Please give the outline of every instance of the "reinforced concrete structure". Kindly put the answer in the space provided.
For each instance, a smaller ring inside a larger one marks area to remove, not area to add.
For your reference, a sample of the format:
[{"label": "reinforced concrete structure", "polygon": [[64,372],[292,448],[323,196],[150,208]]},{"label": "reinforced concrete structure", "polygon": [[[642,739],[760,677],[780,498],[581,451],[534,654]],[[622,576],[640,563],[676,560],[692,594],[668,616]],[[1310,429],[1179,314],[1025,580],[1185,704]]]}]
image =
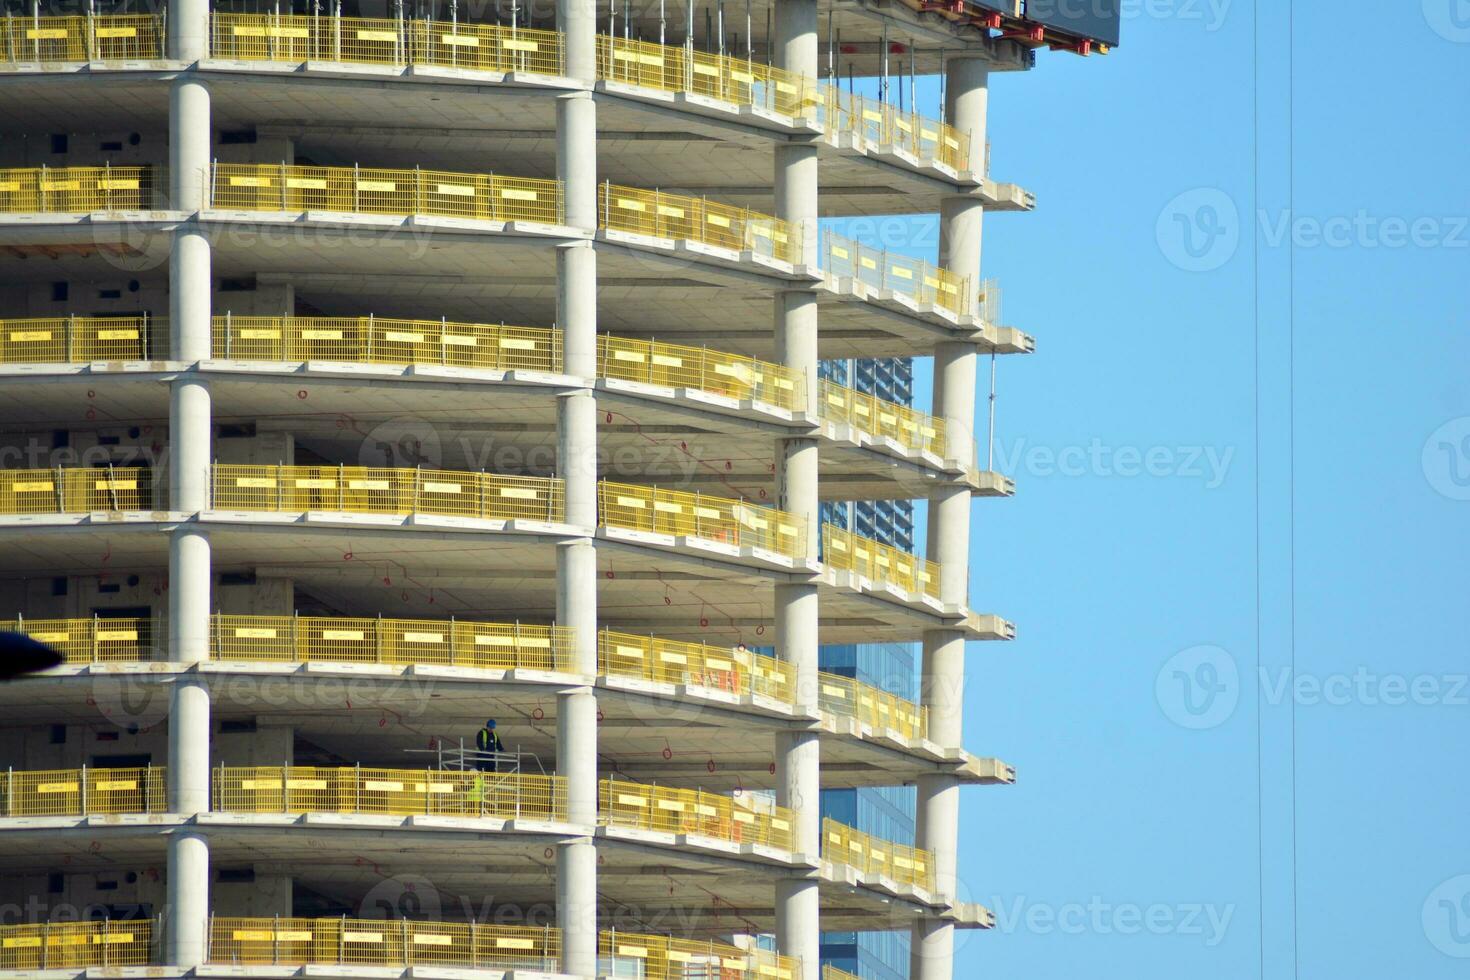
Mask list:
[{"label": "reinforced concrete structure", "polygon": [[[965,644],[1011,639],[1012,624],[970,601],[968,547],[972,498],[1009,496],[1009,480],[976,467],[976,356],[1030,352],[1031,337],[994,321],[994,288],[979,279],[983,212],[1031,209],[1030,194],[987,174],[986,103],[991,73],[1028,70],[1040,44],[1086,50],[1085,38],[1051,37],[1015,9],[800,0],[630,8],[569,0],[505,9],[348,5],[256,12],[181,0],[160,9],[66,7],[5,18],[0,53],[0,607],[9,624],[63,651],[63,667],[0,689],[0,901],[22,912],[0,927],[0,971],[110,970],[131,976],[461,974],[817,979],[821,931],[910,932],[913,977],[948,980],[956,931],[993,923],[956,883],[960,787],[1014,781],[1009,765],[963,747]],[[925,413],[817,377],[819,358],[933,356],[934,405]],[[918,703],[818,668],[819,643],[923,643]],[[822,788],[916,786],[916,839],[884,841],[819,814]],[[943,237],[937,264],[889,254],[817,230],[822,216],[938,213]],[[928,500],[927,557],[819,521],[821,501]],[[944,74],[943,119],[842,90],[836,75]],[[466,751],[486,718],[498,719],[504,753]]]}]

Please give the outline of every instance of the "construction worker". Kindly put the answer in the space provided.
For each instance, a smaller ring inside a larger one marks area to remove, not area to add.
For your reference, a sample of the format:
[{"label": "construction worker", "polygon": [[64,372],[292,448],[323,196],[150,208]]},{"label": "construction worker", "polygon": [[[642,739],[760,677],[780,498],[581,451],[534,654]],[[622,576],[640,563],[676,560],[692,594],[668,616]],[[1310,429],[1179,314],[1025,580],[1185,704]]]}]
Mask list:
[{"label": "construction worker", "polygon": [[490,753],[504,753],[504,744],[496,733],[496,723],[495,719],[489,719],[477,734],[477,748],[481,755],[477,760],[477,766],[480,771],[495,772],[498,768],[498,759],[493,757],[486,757]]}]

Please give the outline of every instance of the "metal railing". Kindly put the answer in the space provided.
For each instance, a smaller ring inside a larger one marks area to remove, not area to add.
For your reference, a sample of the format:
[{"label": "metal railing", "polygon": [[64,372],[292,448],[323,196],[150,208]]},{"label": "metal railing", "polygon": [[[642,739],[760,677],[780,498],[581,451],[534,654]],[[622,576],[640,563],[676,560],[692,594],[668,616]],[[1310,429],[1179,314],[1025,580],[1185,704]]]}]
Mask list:
[{"label": "metal railing", "polygon": [[839,968],[827,964],[823,965],[822,980],[860,980],[860,978],[853,974]]},{"label": "metal railing", "polygon": [[227,316],[214,316],[212,352],[219,358],[297,361],[316,360],[396,364],[434,364],[500,370],[514,369],[559,372],[562,368],[562,334],[560,330],[493,324],[463,323],[444,320],[414,320],[368,317]]},{"label": "metal railing", "polygon": [[212,810],[223,812],[270,813],[349,813],[405,816],[428,815],[565,820],[568,812],[565,777],[525,773],[350,767],[331,768],[298,766],[228,767],[221,765],[213,770]]},{"label": "metal railing", "polygon": [[695,537],[742,547],[749,546],[795,558],[806,556],[806,528],[801,518],[774,508],[756,505],[742,500],[644,486],[601,481],[599,485],[600,522],[604,525],[638,531]]},{"label": "metal railing", "polygon": [[19,632],[47,645],[62,655],[65,663],[73,664],[147,661],[153,658],[153,651],[166,645],[166,621],[149,618],[108,618],[94,617],[69,619],[32,619],[18,618],[0,622],[0,632]]},{"label": "metal railing", "polygon": [[700,198],[606,183],[598,188],[599,228],[667,239],[691,241],[737,251],[748,251],[788,262],[798,261],[801,251],[801,227],[769,215]]},{"label": "metal railing", "polygon": [[147,468],[59,468],[44,470],[0,470],[0,514],[47,514],[109,511],[151,510],[154,506],[154,472]]},{"label": "metal railing", "polygon": [[724,691],[739,696],[759,694],[788,704],[794,702],[795,672],[789,663],[743,649],[667,640],[648,636],[605,630],[599,633],[599,670],[606,675],[638,678],[654,682],[689,685]]},{"label": "metal railing", "polygon": [[908,884],[930,891],[934,888],[932,855],[925,850],[880,839],[829,818],[824,818],[822,828],[822,859],[831,863],[846,865],[865,875],[880,875],[896,882]]},{"label": "metal railing", "polygon": [[822,419],[850,425],[875,437],[888,438],[911,450],[930,452],[943,457],[946,449],[945,425],[943,420],[903,405],[881,399],[870,394],[823,379],[819,381],[818,408]]},{"label": "metal railing", "polygon": [[[598,35],[596,71],[599,79],[663,91],[689,93],[739,106],[751,106],[810,122],[833,132],[849,132],[879,146],[891,146],[962,171],[968,169],[969,140],[954,127],[882,101],[844,92],[837,86],[751,60],[626,38]],[[393,66],[428,65],[490,71],[562,75],[566,56],[561,33],[510,26],[447,21],[261,14],[216,13],[212,15],[211,55],[219,59],[294,62],[321,60]]]},{"label": "metal railing", "polygon": [[895,585],[912,593],[918,592],[935,599],[940,599],[939,567],[936,563],[874,540],[856,534],[829,523],[822,526],[822,561],[829,567],[859,574],[880,585]]},{"label": "metal railing", "polygon": [[147,966],[155,961],[155,921],[150,919],[105,920],[100,921],[50,922],[0,926],[0,970],[70,969],[92,967]]},{"label": "metal railing", "polygon": [[218,964],[308,964],[366,966],[431,966],[556,972],[561,950],[561,931],[553,927],[530,927],[392,919],[211,917],[207,962]]},{"label": "metal railing", "polygon": [[635,977],[645,980],[793,980],[802,976],[798,961],[771,951],[755,948],[746,949],[712,941],[701,941],[609,931],[600,933],[599,953],[603,963],[598,972],[610,978]]},{"label": "metal railing", "polygon": [[211,56],[218,59],[251,61],[300,62],[313,60],[398,66],[423,65],[501,72],[525,72],[549,75],[563,75],[564,55],[562,36],[557,32],[491,24],[450,21],[265,14],[213,13],[211,17]]},{"label": "metal railing", "polygon": [[99,62],[143,59],[154,60],[164,58],[164,27],[162,18],[154,15],[48,16],[17,16],[7,11],[0,28],[0,66],[14,68],[22,63]]},{"label": "metal railing", "polygon": [[845,676],[822,672],[818,676],[819,705],[821,710],[834,716],[855,718],[860,724],[879,730],[893,730],[906,739],[922,738],[927,736],[928,709],[898,696]]},{"label": "metal railing", "polygon": [[970,279],[922,260],[869,247],[828,231],[823,232],[818,264],[828,275],[856,279],[873,288],[901,293],[921,303],[930,303],[962,316],[974,312],[971,300]]},{"label": "metal railing", "polygon": [[68,363],[157,359],[168,357],[169,333],[167,321],[148,316],[130,317],[88,317],[67,316],[0,320],[0,363]]},{"label": "metal railing", "polygon": [[790,851],[795,817],[790,810],[775,805],[766,811],[745,808],[729,795],[708,793],[701,790],[679,789],[615,779],[599,780],[600,819],[604,824],[668,833],[698,835],[735,843],[753,843]]},{"label": "metal railing", "polygon": [[454,620],[424,620],[215,614],[211,621],[211,657],[216,660],[255,662],[333,662],[370,664],[454,666],[489,669],[571,670],[573,666],[572,631],[565,627],[512,623],[489,623]]},{"label": "metal railing", "polygon": [[740,399],[752,399],[795,411],[805,403],[805,380],[801,374],[782,365],[701,347],[697,348],[654,341],[600,335],[598,350],[599,377],[702,390]]},{"label": "metal railing", "polygon": [[[384,919],[212,917],[206,961],[216,964],[261,965],[334,965],[396,967],[428,966],[554,973],[559,969],[562,934],[560,928]],[[794,960],[769,951],[740,948],[723,943],[602,930],[599,937],[599,973],[614,977],[635,975],[646,980],[768,980],[796,977],[799,972]]]},{"label": "metal railing", "polygon": [[442,470],[348,466],[290,466],[217,464],[212,467],[212,503],[216,509],[276,512],[325,511],[403,515],[424,514],[506,520],[560,521],[564,514],[563,481],[557,479]]},{"label": "metal railing", "polygon": [[260,211],[298,211],[313,210],[398,216],[431,215],[491,221],[518,221],[558,225],[563,219],[562,187],[558,181],[487,174],[377,168],[297,166],[281,164],[213,164],[209,198],[214,208]]},{"label": "metal railing", "polygon": [[151,167],[104,167],[88,167],[0,169],[0,212],[83,213],[106,211],[153,209],[156,202],[159,170]]},{"label": "metal railing", "polygon": [[60,816],[95,814],[128,814],[167,812],[166,772],[163,767],[143,768],[83,768],[70,770],[30,771],[5,770],[0,790],[4,797],[0,813],[7,817]]}]

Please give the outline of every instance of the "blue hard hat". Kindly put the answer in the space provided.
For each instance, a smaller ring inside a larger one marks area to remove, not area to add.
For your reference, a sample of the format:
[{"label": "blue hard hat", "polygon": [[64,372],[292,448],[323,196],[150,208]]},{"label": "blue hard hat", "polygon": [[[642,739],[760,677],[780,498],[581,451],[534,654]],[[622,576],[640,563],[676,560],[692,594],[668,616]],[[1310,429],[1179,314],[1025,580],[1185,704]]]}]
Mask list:
[{"label": "blue hard hat", "polygon": [[486,723],[485,727],[489,729],[496,729],[496,723],[494,719],[489,719]]}]

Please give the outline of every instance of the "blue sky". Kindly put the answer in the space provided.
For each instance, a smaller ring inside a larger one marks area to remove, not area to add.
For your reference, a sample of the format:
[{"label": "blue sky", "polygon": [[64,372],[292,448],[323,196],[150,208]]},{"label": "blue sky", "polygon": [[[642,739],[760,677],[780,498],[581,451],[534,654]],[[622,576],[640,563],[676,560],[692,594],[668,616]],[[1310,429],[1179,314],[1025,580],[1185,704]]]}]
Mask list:
[{"label": "blue sky", "polygon": [[[1276,4],[1162,0],[1127,4],[1122,46],[1104,59],[1041,53],[1037,71],[992,79],[992,174],[1036,191],[1038,211],[986,219],[983,272],[1002,281],[1006,320],[1038,337],[1038,353],[1000,362],[996,457],[1020,487],[1015,499],[975,504],[971,604],[1019,623],[1014,644],[971,645],[966,703],[968,748],[1018,765],[1019,785],[965,791],[961,859],[963,886],[1002,917],[997,931],[963,936],[955,976],[1206,978],[1441,978],[1470,976],[1470,798],[1463,761],[1470,734],[1467,633],[1470,539],[1470,135],[1470,4],[1462,0]],[[917,221],[889,246],[933,258],[934,237]],[[937,84],[919,93],[934,112]]]}]

